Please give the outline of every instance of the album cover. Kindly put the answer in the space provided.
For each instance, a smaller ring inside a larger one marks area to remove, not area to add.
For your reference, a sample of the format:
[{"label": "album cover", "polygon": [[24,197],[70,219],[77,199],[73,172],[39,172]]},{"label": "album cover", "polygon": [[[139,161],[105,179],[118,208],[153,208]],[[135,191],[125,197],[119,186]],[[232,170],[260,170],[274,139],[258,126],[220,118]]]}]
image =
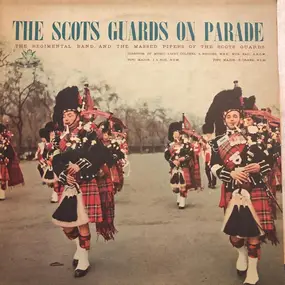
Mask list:
[{"label": "album cover", "polygon": [[88,283],[134,285],[211,284],[284,284],[284,259],[281,144],[282,139],[280,95],[278,65],[277,2],[272,0],[206,1],[110,1],[23,1],[1,1],[0,24],[0,218],[1,284],[55,284],[75,283],[78,278]]}]

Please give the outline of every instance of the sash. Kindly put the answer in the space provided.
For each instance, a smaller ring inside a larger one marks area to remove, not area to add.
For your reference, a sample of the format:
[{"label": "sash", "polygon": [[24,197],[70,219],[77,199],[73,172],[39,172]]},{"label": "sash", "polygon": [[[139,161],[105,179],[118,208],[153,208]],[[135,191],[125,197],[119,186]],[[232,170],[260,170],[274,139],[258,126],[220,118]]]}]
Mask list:
[{"label": "sash", "polygon": [[246,146],[246,139],[239,133],[235,133],[230,136],[226,135],[221,138],[217,141],[219,154],[223,163],[223,164],[227,169],[231,170],[235,168],[235,166],[240,165],[242,161],[241,154]]}]

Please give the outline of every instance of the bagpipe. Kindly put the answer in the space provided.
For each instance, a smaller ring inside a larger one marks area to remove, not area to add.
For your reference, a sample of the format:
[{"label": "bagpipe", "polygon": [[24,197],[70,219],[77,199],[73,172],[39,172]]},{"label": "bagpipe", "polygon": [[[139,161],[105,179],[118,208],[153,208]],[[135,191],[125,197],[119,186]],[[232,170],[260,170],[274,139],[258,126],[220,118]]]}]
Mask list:
[{"label": "bagpipe", "polygon": [[[84,97],[83,101],[82,106],[81,116],[85,119],[92,121],[100,117],[107,119],[109,121],[111,130],[113,134],[116,134],[126,138],[127,127],[125,125],[120,119],[114,116],[112,112],[105,112],[94,106],[94,103],[91,97],[89,87],[88,89],[88,84],[85,84],[84,89]],[[115,132],[114,128],[114,124],[118,124],[124,131],[125,132]],[[96,123],[94,127],[98,130]]]},{"label": "bagpipe", "polygon": [[[244,111],[246,115],[247,114],[252,115],[263,120],[266,120],[269,127],[279,127],[280,125],[280,118],[277,117],[272,115],[269,109],[263,109],[261,110],[246,110]],[[262,180],[265,186],[265,190],[268,197],[268,198],[274,202],[280,211],[282,213],[283,213],[282,209],[274,195],[270,189],[269,185],[268,184],[267,178],[263,178]],[[275,158],[277,159],[281,156],[280,153],[277,153]]]},{"label": "bagpipe", "polygon": [[261,110],[244,110],[244,113],[247,115],[251,115],[256,117],[259,118],[266,120],[269,126],[274,127],[276,127],[280,125],[280,118],[277,117],[272,115],[269,110],[263,109]]},{"label": "bagpipe", "polygon": [[[121,150],[125,155],[124,159],[122,161],[122,165],[124,169],[124,176],[127,177],[130,175],[130,163],[127,157],[128,152],[127,139],[127,135],[128,129],[126,125],[124,124],[122,120],[114,116],[113,112],[105,112],[94,106],[94,103],[91,97],[89,87],[88,89],[88,84],[84,84],[84,92],[83,109],[80,114],[83,120],[87,120],[93,122],[92,126],[96,132],[99,138],[102,139],[102,134],[100,130],[94,121],[99,118],[104,118],[109,121],[111,131],[112,135],[115,139],[119,143]],[[120,126],[121,132],[116,130],[115,126]],[[121,143],[118,141],[124,141]]]},{"label": "bagpipe", "polygon": [[183,132],[187,134],[191,137],[193,137],[197,139],[199,141],[205,143],[207,143],[207,141],[193,129],[191,124],[187,118],[186,117],[184,113],[182,113],[182,132]]}]

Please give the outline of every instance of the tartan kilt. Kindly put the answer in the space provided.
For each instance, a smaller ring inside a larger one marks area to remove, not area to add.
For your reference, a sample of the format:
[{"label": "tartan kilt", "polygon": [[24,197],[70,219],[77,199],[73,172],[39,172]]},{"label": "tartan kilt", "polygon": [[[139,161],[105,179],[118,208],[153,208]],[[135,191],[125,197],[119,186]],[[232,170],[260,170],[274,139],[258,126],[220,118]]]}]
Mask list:
[{"label": "tartan kilt", "polygon": [[[255,210],[258,217],[263,230],[267,233],[275,231],[275,227],[272,209],[269,198],[263,188],[253,188],[251,192],[250,191],[251,200],[253,207]],[[231,192],[226,192],[226,207],[231,199],[232,195],[232,193]]]},{"label": "tartan kilt", "polygon": [[8,180],[9,182],[9,174],[8,169],[6,165],[7,164],[1,163],[0,164],[0,178],[1,186],[2,190],[5,190],[6,188],[6,184]]},{"label": "tartan kilt", "polygon": [[96,229],[98,235],[102,235],[105,240],[109,240],[114,239],[114,236],[117,231],[114,225],[115,212],[114,191],[114,185],[112,180],[110,171],[106,171],[105,167],[105,175],[102,177],[97,177],[96,179],[98,187],[99,193],[99,198],[101,203],[102,219],[96,223]]},{"label": "tartan kilt", "polygon": [[85,206],[85,208],[88,214],[90,224],[91,223],[99,223],[103,221],[103,217],[99,190],[98,186],[97,181],[95,178],[89,181],[83,181],[79,184],[82,194],[83,202]]},{"label": "tartan kilt", "polygon": [[[192,184],[191,182],[191,178],[190,171],[189,167],[183,167],[181,168],[183,172],[183,173],[186,186],[185,185],[187,191],[188,190],[190,189]],[[173,173],[173,169],[172,168],[170,172],[171,176],[172,178]]]}]

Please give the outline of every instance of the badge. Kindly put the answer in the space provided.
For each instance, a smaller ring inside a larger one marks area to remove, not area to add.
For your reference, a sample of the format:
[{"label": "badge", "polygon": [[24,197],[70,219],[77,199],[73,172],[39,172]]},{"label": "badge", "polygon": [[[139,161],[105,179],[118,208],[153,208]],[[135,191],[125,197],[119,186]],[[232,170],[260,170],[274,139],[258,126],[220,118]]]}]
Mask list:
[{"label": "badge", "polygon": [[229,159],[229,160],[235,164],[236,165],[237,165],[241,164],[242,160],[241,155],[240,157],[240,152],[238,151],[233,154]]},{"label": "badge", "polygon": [[217,145],[220,146],[228,141],[229,139],[228,135],[226,135],[221,138],[217,140]]}]

